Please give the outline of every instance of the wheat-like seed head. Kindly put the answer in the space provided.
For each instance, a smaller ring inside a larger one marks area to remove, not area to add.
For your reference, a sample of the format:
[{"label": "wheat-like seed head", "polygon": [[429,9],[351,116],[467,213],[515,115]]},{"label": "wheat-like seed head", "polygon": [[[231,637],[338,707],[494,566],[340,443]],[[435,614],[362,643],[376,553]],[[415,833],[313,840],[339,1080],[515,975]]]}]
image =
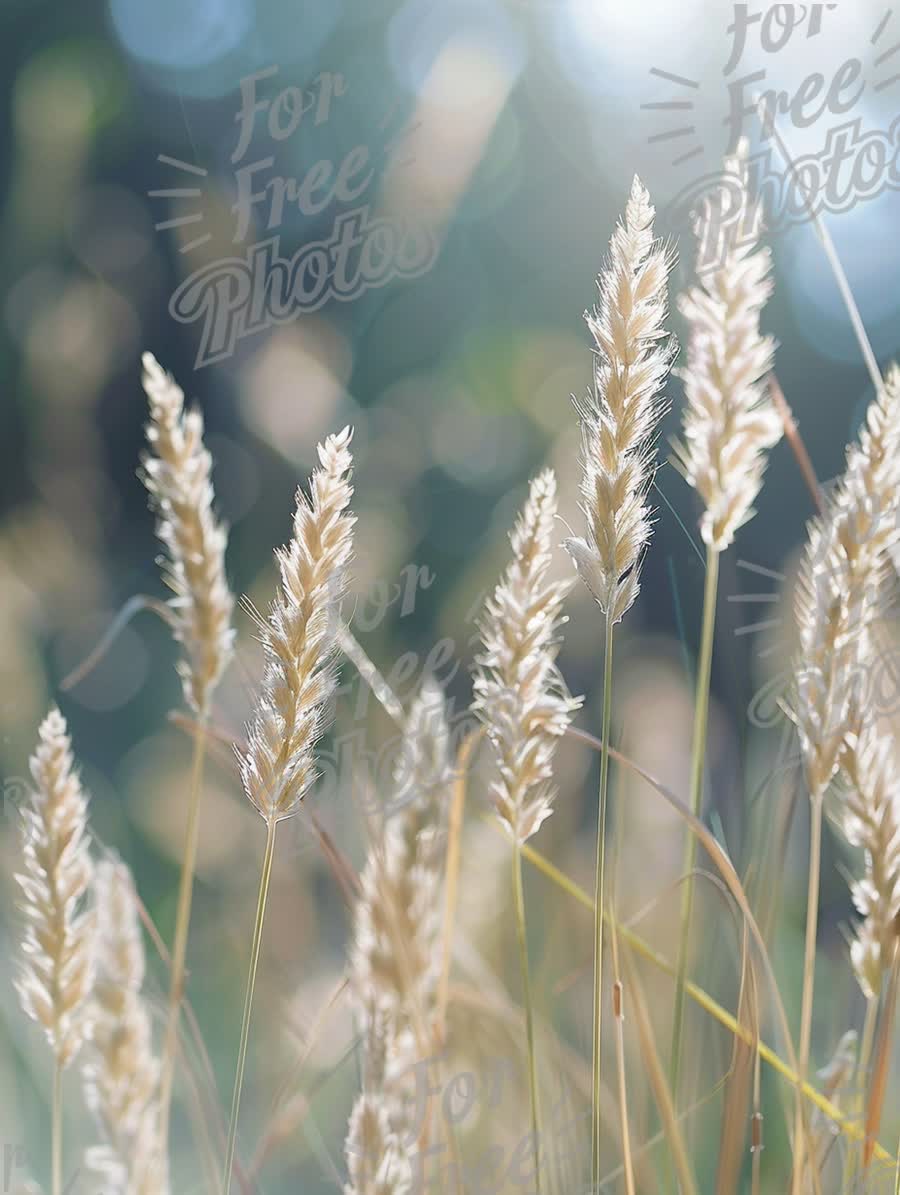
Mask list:
[{"label": "wheat-like seed head", "polygon": [[575,404],[581,420],[583,448],[582,508],[588,524],[585,538],[569,538],[564,542],[583,581],[605,614],[615,622],[620,620],[638,595],[640,560],[651,533],[651,511],[646,498],[656,470],[651,454],[657,427],[666,407],[659,395],[673,358],[663,329],[667,311],[667,277],[674,261],[671,253],[653,241],[653,207],[640,180],[635,177],[623,220],[611,239],[608,263],[598,280],[599,304],[585,317],[596,343],[594,383],[588,398]]},{"label": "wheat-like seed head", "polygon": [[350,1181],[344,1188],[345,1195],[407,1195],[412,1189],[412,1169],[408,1154],[399,1135],[391,1126],[391,1120],[387,1105],[381,1095],[363,1092],[356,1100],[351,1114],[345,1146],[345,1153]]},{"label": "wheat-like seed head", "polygon": [[353,490],[349,478],[352,460],[349,448],[352,432],[349,427],[318,446],[320,466],[311,477],[309,498],[299,489],[291,543],[275,552],[281,579],[280,590],[267,620],[260,620],[266,667],[256,713],[248,732],[248,747],[241,759],[241,775],[246,794],[267,821],[278,821],[293,815],[315,778],[314,749],[325,729],[327,705],[336,685],[336,659],[341,601],[345,593],[355,517],[348,511]]},{"label": "wheat-like seed head", "polygon": [[476,659],[473,708],[484,724],[496,758],[498,774],[490,789],[499,818],[520,845],[533,835],[551,813],[554,795],[552,762],[557,744],[582,701],[570,696],[556,666],[564,600],[572,582],[550,582],[546,576],[552,559],[552,536],[557,512],[555,475],[548,468],[532,481],[529,496],[510,536],[514,556],[486,606],[480,625],[483,651]]},{"label": "wheat-like seed head", "polygon": [[874,657],[870,634],[880,611],[891,550],[897,545],[900,508],[900,372],[894,367],[869,409],[859,441],[847,450],[847,468],[828,503],[825,515],[812,521],[795,597],[795,615],[800,637],[800,651],[796,664],[791,716],[798,727],[810,794],[821,798],[836,773],[847,734],[858,734],[865,711],[861,704],[866,662]]},{"label": "wheat-like seed head", "polygon": [[890,965],[898,936],[896,918],[900,910],[900,781],[893,741],[873,725],[849,740],[842,756],[841,770],[845,781],[843,829],[848,842],[864,850],[865,875],[851,886],[854,903],[863,919],[851,948],[851,958],[860,984],[867,996],[878,996],[883,977]]},{"label": "wheat-like seed head", "polygon": [[105,1144],[87,1150],[88,1168],[101,1177],[110,1195],[164,1195],[168,1190],[167,1167],[158,1150],[158,1096],[159,1066],[152,1050],[150,1015],[141,993],[146,965],[133,880],[129,870],[121,861],[105,860],[97,865],[94,881],[95,904],[97,911],[97,967],[92,999],[93,1036],[82,1067],[86,1102],[98,1121]]},{"label": "wheat-like seed head", "polygon": [[34,785],[30,805],[23,809],[23,872],[16,877],[23,894],[21,906],[24,917],[23,960],[16,986],[23,1010],[43,1027],[59,1067],[68,1066],[91,1031],[87,1004],[93,978],[94,916],[82,908],[92,877],[87,834],[87,801],[75,769],[66,723],[59,711],[52,708],[39,729],[39,743],[30,763]]},{"label": "wheat-like seed head", "polygon": [[211,694],[232,656],[234,633],[231,624],[234,602],[225,577],[224,558],[228,533],[213,514],[212,460],[203,442],[204,422],[199,409],[185,411],[183,391],[150,353],[143,354],[143,383],[150,405],[150,420],[146,432],[150,450],[143,459],[141,475],[158,516],[157,533],[167,551],[165,578],[174,595],[169,606],[176,639],[182,644],[186,657],[179,665],[186,700],[197,713],[207,712]]},{"label": "wheat-like seed head", "polygon": [[394,775],[392,798],[381,836],[373,842],[361,879],[361,894],[357,905],[350,971],[359,1005],[367,1022],[371,1020],[370,1010],[377,1009],[387,1016],[388,1056],[397,1051],[399,1037],[430,1031],[434,990],[437,977],[437,950],[440,928],[438,896],[441,879],[440,835],[452,774],[444,696],[436,683],[428,679],[411,705]]},{"label": "wheat-like seed head", "polygon": [[779,415],[764,391],[762,380],[773,364],[774,340],[760,334],[760,314],[772,291],[769,250],[758,248],[751,230],[757,229],[760,215],[748,196],[746,146],[743,142],[735,155],[725,160],[725,181],[717,194],[707,201],[697,228],[704,254],[720,228],[736,229],[733,241],[713,268],[701,268],[698,283],[679,299],[678,307],[690,324],[686,365],[682,371],[686,399],[682,442],[674,444],[676,461],[706,506],[701,521],[703,542],[719,553],[731,544],[738,529],[752,517],[754,502],[762,486],[768,451],[781,437],[783,429]]}]

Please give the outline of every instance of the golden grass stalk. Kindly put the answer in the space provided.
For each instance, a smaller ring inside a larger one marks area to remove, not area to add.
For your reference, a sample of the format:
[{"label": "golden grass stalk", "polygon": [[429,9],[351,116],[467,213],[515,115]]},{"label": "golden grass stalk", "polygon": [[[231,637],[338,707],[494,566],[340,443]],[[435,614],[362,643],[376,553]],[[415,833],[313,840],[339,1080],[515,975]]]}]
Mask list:
[{"label": "golden grass stalk", "polygon": [[[782,422],[762,382],[772,363],[775,342],[760,333],[760,314],[772,291],[769,250],[757,246],[760,212],[749,196],[745,142],[740,143],[735,154],[725,159],[723,184],[706,202],[696,228],[701,247],[697,283],[680,298],[678,307],[689,323],[687,362],[682,372],[686,400],[681,441],[675,444],[675,461],[704,503],[699,529],[707,549],[701,644],[697,677],[689,804],[696,817],[701,809],[720,554],[730,546],[739,528],[754,515],[753,504],[761,488],[769,449],[782,437]],[[671,1056],[672,1086],[677,1098],[680,1064],[685,982],[692,910],[696,839],[689,833],[685,843],[683,890]],[[704,260],[712,245],[722,249],[718,260]]]},{"label": "golden grass stalk", "polygon": [[23,871],[16,877],[21,890],[21,909],[23,917],[22,956],[16,987],[23,1010],[43,1028],[54,1058],[51,1139],[52,1195],[62,1195],[62,1075],[90,1035],[90,997],[94,965],[94,915],[83,908],[93,875],[87,832],[87,799],[76,772],[66,721],[54,707],[40,725],[38,745],[30,761],[34,786],[29,803],[23,810]]},{"label": "golden grass stalk", "polygon": [[497,767],[490,791],[497,814],[513,841],[513,889],[525,1011],[536,1189],[540,1192],[540,1139],[537,1067],[520,848],[551,814],[554,793],[552,764],[555,748],[582,700],[570,697],[556,666],[563,602],[572,582],[552,582],[546,577],[552,561],[552,538],[557,512],[555,475],[548,468],[532,481],[528,498],[510,536],[513,557],[487,604],[480,625],[483,650],[476,660],[473,709],[484,724]]},{"label": "golden grass stalk", "polygon": [[612,694],[613,626],[624,616],[639,592],[640,563],[651,533],[651,512],[647,495],[654,476],[653,443],[665,405],[659,396],[673,357],[663,329],[667,311],[667,277],[673,263],[672,254],[653,240],[653,209],[647,191],[635,177],[623,220],[611,238],[608,262],[598,280],[599,304],[585,317],[596,344],[594,383],[587,399],[575,402],[582,428],[582,509],[587,522],[586,537],[569,537],[564,543],[581,577],[605,616],[604,688],[601,769],[598,804],[594,965],[592,1079],[592,1183],[595,1189],[600,1179],[600,1120],[604,873]]},{"label": "golden grass stalk", "polygon": [[[795,614],[801,645],[794,670],[794,688],[789,713],[798,730],[811,806],[811,839],[799,1053],[804,1076],[809,1057],[814,990],[814,969],[819,887],[819,862],[823,798],[844,760],[850,767],[849,781],[860,780],[858,752],[864,709],[862,688],[867,664],[873,657],[872,631],[879,614],[891,549],[896,542],[900,472],[900,371],[893,369],[871,405],[858,443],[848,449],[846,470],[823,515],[811,522],[795,600]],[[802,1154],[796,1170],[802,1179]]]},{"label": "golden grass stalk", "polygon": [[212,461],[203,441],[204,423],[199,409],[185,410],[184,392],[149,352],[143,355],[143,385],[149,402],[150,418],[146,431],[149,450],[143,457],[141,475],[157,515],[157,534],[166,549],[164,577],[173,594],[167,606],[168,621],[185,654],[178,666],[186,702],[198,715],[201,728],[195,740],[184,855],[181,869],[172,956],[168,1012],[162,1065],[160,1111],[160,1140],[162,1154],[167,1152],[168,1122],[174,1074],[180,1004],[182,1000],[198,838],[206,723],[211,696],[233,653],[232,617],[234,601],[225,577],[224,557],[228,533],[213,513]]},{"label": "golden grass stalk", "polygon": [[631,1145],[628,1109],[624,1027],[624,990],[619,962],[618,938],[613,919],[613,931],[611,937],[614,979],[612,990],[613,1013],[615,1024],[615,1050],[616,1054],[619,1110],[626,1195],[635,1195],[635,1179]]},{"label": "golden grass stalk", "polygon": [[106,1143],[86,1151],[88,1168],[98,1176],[109,1195],[167,1195],[169,1188],[166,1158],[160,1153],[158,1134],[159,1065],[153,1054],[150,1015],[141,993],[145,970],[145,958],[133,881],[129,869],[119,860],[105,860],[96,867],[93,889],[97,920],[97,965],[91,1004],[94,1029],[82,1068],[86,1102],[98,1121]]},{"label": "golden grass stalk", "polygon": [[230,1192],[253,999],[278,823],[296,813],[315,776],[315,747],[328,726],[328,705],[337,684],[336,661],[341,602],[346,588],[355,518],[350,512],[351,428],[328,437],[318,448],[320,466],[311,476],[309,497],[298,490],[292,541],[275,552],[282,584],[267,619],[256,615],[266,659],[263,682],[239,768],[245,792],[267,824],[267,841],[260,883],[237,1063],[223,1181],[225,1195]]}]

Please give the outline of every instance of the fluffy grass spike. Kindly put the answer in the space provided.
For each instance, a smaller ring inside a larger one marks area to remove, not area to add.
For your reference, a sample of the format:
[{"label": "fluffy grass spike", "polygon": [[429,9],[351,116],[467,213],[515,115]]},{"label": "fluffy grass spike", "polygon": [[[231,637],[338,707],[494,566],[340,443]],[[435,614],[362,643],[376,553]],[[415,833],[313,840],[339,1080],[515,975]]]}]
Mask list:
[{"label": "fluffy grass spike", "polygon": [[23,1010],[44,1029],[55,1064],[51,1133],[52,1195],[62,1194],[62,1075],[90,1035],[90,997],[93,981],[95,944],[94,915],[83,907],[93,878],[87,831],[87,799],[75,770],[70,738],[64,717],[54,707],[41,724],[38,745],[30,761],[34,786],[29,803],[23,808],[23,871],[16,877],[22,894],[21,907],[23,918],[22,960],[16,986]]},{"label": "fluffy grass spike", "polygon": [[596,344],[594,383],[587,398],[575,401],[582,427],[582,509],[587,522],[587,535],[564,540],[579,573],[605,615],[614,623],[620,621],[638,595],[640,558],[649,541],[652,525],[648,494],[656,469],[651,451],[666,404],[659,396],[674,355],[663,326],[667,313],[667,278],[673,263],[673,254],[653,239],[654,208],[640,180],[635,177],[624,217],[611,239],[608,261],[598,280],[599,302],[585,317]]},{"label": "fluffy grass spike", "polygon": [[736,154],[726,159],[721,187],[705,204],[696,230],[700,245],[697,283],[678,299],[679,309],[690,325],[686,365],[682,372],[686,401],[681,442],[675,445],[675,459],[705,505],[700,525],[705,544],[720,553],[730,546],[738,529],[754,515],[753,505],[761,488],[769,450],[783,435],[783,423],[762,381],[772,366],[775,342],[760,332],[760,314],[772,292],[770,252],[757,243],[761,214],[748,195],[746,144],[741,143]]},{"label": "fluffy grass spike", "polygon": [[513,557],[486,606],[480,625],[483,652],[477,657],[473,708],[486,728],[498,769],[490,791],[498,816],[519,846],[529,839],[551,813],[554,794],[552,764],[556,746],[582,701],[570,696],[556,666],[561,627],[565,621],[561,609],[572,582],[550,581],[547,576],[552,560],[553,534],[557,515],[556,479],[549,468],[532,480],[528,499],[510,535]]},{"label": "fluffy grass spike", "polygon": [[540,1148],[537,1065],[521,869],[521,848],[551,813],[554,794],[552,764],[556,746],[581,702],[570,697],[556,666],[563,604],[572,582],[552,582],[546,577],[552,561],[552,538],[557,513],[555,476],[549,468],[532,481],[528,499],[510,535],[513,558],[488,602],[480,626],[483,650],[476,662],[473,708],[485,725],[498,771],[490,789],[498,815],[514,841],[513,885],[524,996],[537,1188],[540,1192]]},{"label": "fluffy grass spike", "polygon": [[[762,382],[773,361],[774,341],[760,333],[760,314],[772,291],[770,253],[757,245],[761,211],[749,197],[745,142],[740,143],[735,154],[726,158],[720,186],[705,202],[695,230],[698,238],[697,281],[679,300],[679,308],[689,325],[687,361],[682,373],[685,392],[682,441],[674,443],[676,463],[704,503],[699,527],[707,549],[704,599],[691,758],[690,807],[696,817],[701,809],[720,554],[730,546],[739,528],[752,517],[767,461],[767,451],[782,437],[783,423]],[[685,844],[684,875],[671,1052],[672,1091],[677,1098],[690,929],[697,840],[689,833]]]},{"label": "fluffy grass spike", "polygon": [[592,1089],[592,1184],[595,1189],[600,1182],[600,1074],[606,817],[611,719],[613,630],[638,596],[641,559],[649,540],[652,522],[648,494],[656,471],[653,448],[659,422],[667,407],[660,393],[672,363],[673,349],[664,328],[668,305],[667,282],[674,256],[653,239],[654,208],[640,180],[635,176],[624,217],[612,236],[608,260],[598,280],[599,303],[585,316],[596,345],[593,385],[587,398],[575,401],[582,429],[582,508],[587,524],[586,537],[571,537],[564,542],[579,574],[605,616],[604,684],[601,771],[599,788],[595,908]]},{"label": "fluffy grass spike", "polygon": [[142,460],[141,475],[157,515],[157,534],[166,549],[163,574],[173,595],[168,605],[169,621],[185,655],[178,665],[186,701],[199,717],[173,942],[168,1014],[162,1064],[160,1111],[160,1151],[167,1154],[168,1121],[174,1075],[179,1013],[185,977],[185,965],[198,841],[205,729],[212,694],[232,655],[234,633],[232,627],[234,601],[226,580],[224,558],[228,535],[213,513],[212,460],[203,440],[204,422],[199,409],[185,410],[184,392],[149,352],[143,355],[143,381],[151,417],[146,429],[148,449]]},{"label": "fluffy grass spike", "polygon": [[348,427],[318,446],[319,467],[311,475],[309,496],[298,490],[292,541],[275,552],[282,584],[267,619],[258,618],[266,661],[262,687],[248,735],[248,747],[239,759],[244,790],[267,824],[267,837],[254,927],[223,1180],[223,1193],[230,1192],[254,990],[278,823],[296,813],[305,794],[315,780],[315,747],[328,726],[328,706],[337,682],[337,659],[341,609],[353,547],[354,516],[349,511],[352,430]]},{"label": "fluffy grass spike", "polygon": [[142,478],[158,516],[157,534],[166,549],[165,578],[173,594],[169,606],[175,636],[186,654],[179,667],[187,702],[199,715],[207,712],[211,695],[233,653],[232,619],[234,600],[226,580],[224,560],[228,532],[213,514],[212,459],[203,442],[204,418],[198,409],[186,410],[183,391],[149,352],[143,355],[143,385],[149,402],[150,420],[146,432],[149,450],[142,460]]}]

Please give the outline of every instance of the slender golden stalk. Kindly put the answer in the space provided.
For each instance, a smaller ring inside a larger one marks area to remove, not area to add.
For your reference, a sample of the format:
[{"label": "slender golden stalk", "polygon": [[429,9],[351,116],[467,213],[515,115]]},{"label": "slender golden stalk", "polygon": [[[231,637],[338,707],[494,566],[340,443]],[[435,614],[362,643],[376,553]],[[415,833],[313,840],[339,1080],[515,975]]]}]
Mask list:
[{"label": "slender golden stalk", "polygon": [[[700,817],[707,735],[711,670],[714,639],[720,552],[708,545],[700,654],[697,677],[689,795],[689,807],[694,817]],[[684,1012],[685,988],[693,899],[693,875],[696,859],[696,837],[688,831],[685,847],[683,891],[676,973],[676,983],[670,1070],[673,1098],[677,1099]]]},{"label": "slender golden stalk", "polygon": [[63,1069],[58,1059],[54,1063],[52,1102],[51,1147],[52,1161],[52,1195],[63,1195],[62,1174],[62,1136],[63,1128],[62,1105],[62,1079]]},{"label": "slender golden stalk", "polygon": [[540,1124],[536,1050],[535,1043],[533,1003],[528,955],[523,886],[522,880],[521,845],[516,839],[513,854],[513,885],[518,947],[520,959],[525,1015],[532,1127],[534,1142],[535,1188],[537,1195],[541,1193],[540,1164]]},{"label": "slender golden stalk", "polygon": [[[696,284],[681,297],[678,306],[691,325],[686,366],[683,372],[686,398],[682,441],[675,444],[675,462],[705,503],[699,527],[707,549],[707,570],[691,764],[690,807],[695,818],[700,811],[707,728],[709,688],[718,576],[718,556],[730,546],[740,528],[754,515],[753,505],[762,487],[768,451],[783,435],[783,424],[762,382],[772,363],[775,342],[760,333],[760,314],[772,291],[770,254],[755,243],[760,224],[759,207],[749,199],[746,141],[741,141],[734,154],[725,158],[724,177],[729,181],[708,198],[696,228],[700,243]],[[671,1058],[672,1094],[676,1099],[683,1027],[684,989],[692,907],[696,843],[692,834],[686,842],[684,891],[680,931]],[[723,251],[718,260],[705,260],[712,245]]]},{"label": "slender golden stalk", "polygon": [[239,1115],[248,1044],[252,1009],[265,914],[274,856],[277,820],[272,817],[267,824],[267,839],[261,875],[241,1029],[237,1065],[230,1118],[223,1183],[223,1194],[230,1195]]},{"label": "slender golden stalk", "polygon": [[[611,938],[614,978],[612,990],[613,1012],[616,1028],[615,1042],[617,1063],[619,1107],[626,1195],[635,1195],[635,1181],[629,1125],[626,1074],[624,1028],[623,985],[619,963],[619,953],[615,919],[614,915],[611,919]],[[615,878],[611,884],[615,891]]]},{"label": "slender golden stalk", "polygon": [[211,456],[204,444],[204,421],[199,409],[186,409],[184,392],[149,352],[143,355],[143,382],[151,417],[146,429],[148,449],[142,460],[141,475],[157,518],[157,534],[166,550],[162,574],[174,595],[167,606],[167,619],[184,653],[178,665],[186,703],[198,715],[199,725],[195,744],[186,841],[181,869],[164,1048],[162,1057],[159,1120],[160,1150],[166,1156],[170,1113],[196,857],[206,722],[212,695],[233,654],[234,632],[231,623],[234,603],[225,574],[226,529],[215,516]]},{"label": "slender golden stalk", "polygon": [[[815,960],[820,882],[822,816],[822,798],[814,798],[810,805],[810,840],[807,903],[800,1027],[798,1043],[798,1060],[800,1080],[805,1081],[807,1077],[810,1049],[815,970]],[[795,1137],[795,1176],[797,1185],[802,1184],[804,1165],[804,1135],[801,1121],[803,1102],[798,1093],[796,1104],[794,1133]]]},{"label": "slender golden stalk", "polygon": [[653,240],[654,209],[640,180],[635,176],[624,216],[611,238],[608,262],[598,278],[599,303],[585,316],[596,345],[593,387],[587,399],[576,403],[582,429],[582,510],[587,522],[586,537],[569,537],[564,544],[577,570],[604,615],[606,625],[603,748],[598,809],[592,1067],[592,1187],[596,1190],[600,1180],[600,1071],[601,1067],[603,895],[609,735],[611,714],[612,627],[625,615],[639,593],[640,566],[651,535],[652,522],[648,494],[656,469],[652,445],[667,405],[660,395],[672,362],[672,350],[665,333],[668,275],[673,263],[672,254]]},{"label": "slender golden stalk", "polygon": [[483,722],[494,754],[495,774],[490,790],[497,815],[514,842],[513,885],[525,1006],[536,1182],[540,1192],[539,1109],[532,998],[529,975],[521,869],[521,848],[551,814],[554,794],[552,763],[556,747],[580,702],[569,695],[556,667],[563,603],[572,582],[552,582],[547,576],[552,559],[552,539],[557,513],[555,476],[546,469],[531,482],[529,496],[509,537],[514,555],[487,603],[479,625],[483,649],[476,660],[473,709]]},{"label": "slender golden stalk", "polygon": [[635,1184],[628,1117],[624,1035],[624,1018],[622,1014],[622,982],[616,979],[614,986],[614,1013],[616,1029],[616,1049],[620,1116],[626,1195],[635,1195]]},{"label": "slender golden stalk", "polygon": [[605,856],[612,698],[613,654],[613,620],[607,613],[606,619],[601,750],[595,883],[593,1010],[592,1088],[592,1183],[596,1190],[600,1175],[600,1147],[601,1127],[600,1118],[602,1014],[603,943],[605,910]]},{"label": "slender golden stalk", "polygon": [[171,973],[165,1036],[161,1067],[160,1090],[160,1139],[162,1156],[167,1156],[169,1123],[178,1034],[179,1012],[184,993],[186,957],[199,832],[199,816],[202,792],[202,779],[205,755],[207,718],[203,713],[198,720],[194,740],[190,793],[184,855],[181,871],[171,964]]}]

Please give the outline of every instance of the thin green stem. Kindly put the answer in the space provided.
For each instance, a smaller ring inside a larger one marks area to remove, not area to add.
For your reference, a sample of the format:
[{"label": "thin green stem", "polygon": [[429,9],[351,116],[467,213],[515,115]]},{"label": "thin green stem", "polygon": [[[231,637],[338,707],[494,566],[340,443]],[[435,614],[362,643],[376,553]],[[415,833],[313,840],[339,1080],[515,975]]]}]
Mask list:
[{"label": "thin green stem", "polygon": [[277,821],[273,820],[268,822],[266,847],[261,876],[242,1023],[240,1040],[223,1179],[223,1195],[230,1195],[241,1097],[249,1036],[251,1015],[265,912],[273,862]]},{"label": "thin green stem", "polygon": [[[700,653],[697,676],[691,763],[689,805],[693,817],[700,817],[708,724],[709,698],[718,587],[719,554],[714,548],[707,547],[706,572]],[[677,1100],[681,1055],[686,979],[693,899],[693,872],[695,867],[697,846],[695,835],[689,831],[686,838],[683,870],[684,876],[676,973],[676,983],[671,1054],[671,1087],[673,1099]]]},{"label": "thin green stem", "polygon": [[165,1037],[160,1076],[160,1145],[162,1156],[167,1156],[170,1113],[178,1039],[178,1029],[185,982],[185,967],[199,832],[199,818],[206,739],[206,715],[202,714],[198,721],[195,733],[191,774],[191,782],[184,854],[181,871],[171,964],[171,976]]},{"label": "thin green stem", "polygon": [[603,942],[605,878],[605,847],[608,793],[610,734],[611,728],[613,656],[613,635],[614,623],[608,613],[606,621],[602,727],[598,815],[595,895],[592,1072],[592,1191],[598,1191],[600,1182],[601,1095],[602,991]]},{"label": "thin green stem", "polygon": [[54,1067],[52,1102],[51,1147],[52,1195],[63,1195],[62,1168],[62,1137],[63,1129],[62,1106],[62,1079],[63,1071],[58,1059]]},{"label": "thin green stem", "polygon": [[532,1124],[534,1143],[535,1187],[536,1195],[541,1195],[540,1165],[539,1107],[538,1100],[537,1062],[535,1043],[533,1003],[528,955],[523,884],[522,878],[521,845],[516,838],[513,855],[513,883],[518,945],[520,960],[525,1014]]},{"label": "thin green stem", "polygon": [[[812,796],[811,802],[809,864],[800,1029],[798,1045],[798,1070],[801,1083],[806,1080],[809,1063],[815,971],[815,958],[818,918],[823,802],[821,797]],[[802,1190],[805,1165],[804,1159],[803,1102],[799,1092],[796,1101],[795,1124],[795,1190]]]}]

